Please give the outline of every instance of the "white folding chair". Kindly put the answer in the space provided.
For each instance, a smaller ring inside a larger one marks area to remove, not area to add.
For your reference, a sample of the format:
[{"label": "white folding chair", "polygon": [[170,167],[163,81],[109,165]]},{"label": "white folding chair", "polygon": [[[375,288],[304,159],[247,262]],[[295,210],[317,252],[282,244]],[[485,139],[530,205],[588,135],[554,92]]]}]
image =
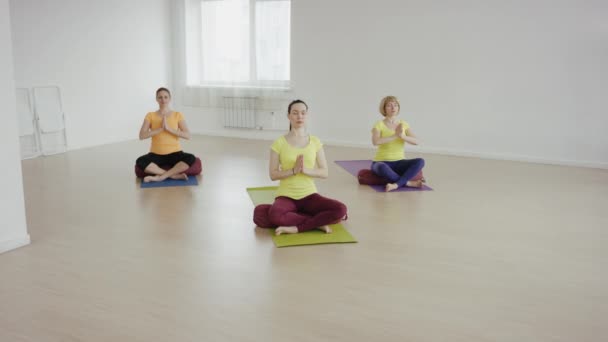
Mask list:
[{"label": "white folding chair", "polygon": [[25,88],[17,88],[16,91],[17,109],[19,128],[19,134],[21,153],[21,158],[24,159],[34,158],[40,155],[40,149],[37,126],[34,111],[33,111],[29,89]]},{"label": "white folding chair", "polygon": [[67,148],[67,141],[65,123],[65,119],[63,111],[60,88],[56,86],[49,86],[45,87],[33,87],[33,93],[34,105],[41,149],[41,153],[45,155],[49,155],[66,152]]}]

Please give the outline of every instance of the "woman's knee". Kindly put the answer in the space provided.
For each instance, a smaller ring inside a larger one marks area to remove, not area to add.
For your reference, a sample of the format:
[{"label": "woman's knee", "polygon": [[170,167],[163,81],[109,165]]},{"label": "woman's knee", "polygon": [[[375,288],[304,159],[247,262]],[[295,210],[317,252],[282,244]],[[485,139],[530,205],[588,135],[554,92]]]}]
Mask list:
[{"label": "woman's knee", "polygon": [[425,165],[425,160],[421,158],[417,158],[414,160],[416,160],[416,164],[421,170]]},{"label": "woman's knee", "polygon": [[135,164],[143,170],[151,163],[150,158],[147,156],[149,155],[143,155],[136,159],[136,160]]},{"label": "woman's knee", "polygon": [[331,199],[331,204],[330,204],[327,209],[332,213],[333,219],[337,222],[338,222],[344,218],[347,214],[347,208],[345,204],[339,201]]},{"label": "woman's knee", "polygon": [[264,228],[272,228],[276,227],[270,219],[269,211],[272,205],[267,204],[263,204],[255,207],[253,216],[253,220],[255,224],[259,227]]},{"label": "woman's knee", "polygon": [[191,166],[195,163],[196,159],[196,157],[192,154],[188,153],[184,153],[182,159],[182,161]]},{"label": "woman's knee", "polygon": [[336,213],[336,218],[341,220],[343,218],[347,215],[347,209],[346,205],[341,202],[337,201],[336,200],[337,204],[335,211]]},{"label": "woman's knee", "polygon": [[385,163],[379,162],[374,162],[371,167],[372,172],[377,175],[382,175],[383,173],[383,169],[387,167],[388,167]]}]

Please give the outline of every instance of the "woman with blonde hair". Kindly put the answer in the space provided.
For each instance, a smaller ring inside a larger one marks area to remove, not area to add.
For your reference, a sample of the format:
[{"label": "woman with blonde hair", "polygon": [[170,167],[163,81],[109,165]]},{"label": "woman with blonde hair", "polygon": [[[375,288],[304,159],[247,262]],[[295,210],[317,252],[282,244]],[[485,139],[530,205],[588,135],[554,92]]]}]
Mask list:
[{"label": "woman with blonde hair", "polygon": [[420,158],[412,159],[405,159],[404,150],[405,142],[414,145],[418,145],[418,140],[407,122],[397,117],[400,111],[400,104],[398,100],[395,96],[386,96],[381,100],[379,108],[380,113],[384,116],[384,119],[377,122],[372,129],[372,142],[374,146],[378,146],[377,151],[372,163],[371,169],[375,174],[388,180],[385,190],[388,192],[404,186],[411,187],[422,187],[422,180],[411,180],[421,171],[425,164],[424,160]]}]

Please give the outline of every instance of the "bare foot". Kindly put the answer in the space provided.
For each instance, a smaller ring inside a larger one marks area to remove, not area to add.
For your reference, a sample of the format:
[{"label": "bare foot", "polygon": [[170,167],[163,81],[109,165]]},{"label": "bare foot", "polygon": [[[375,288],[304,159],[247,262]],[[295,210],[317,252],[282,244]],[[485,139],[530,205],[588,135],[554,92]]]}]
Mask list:
[{"label": "bare foot", "polygon": [[328,234],[331,233],[332,233],[332,229],[328,226],[322,226],[318,228],[319,230],[323,231]]},{"label": "bare foot", "polygon": [[386,183],[385,191],[388,192],[392,191],[398,188],[398,185],[395,183],[388,183],[387,185]]},{"label": "bare foot", "polygon": [[286,227],[282,226],[275,229],[275,235],[280,235],[284,233],[289,234],[294,234],[298,233],[298,231],[297,227]]},{"label": "bare foot", "polygon": [[161,180],[159,176],[145,176],[143,180],[145,183],[150,182],[156,182]]},{"label": "bare foot", "polygon": [[406,186],[411,187],[415,187],[419,188],[422,187],[423,183],[422,180],[418,180],[414,181],[408,181],[406,184]]},{"label": "bare foot", "polygon": [[170,177],[171,179],[182,180],[188,180],[188,176],[184,173],[179,173],[181,174],[177,174]]}]

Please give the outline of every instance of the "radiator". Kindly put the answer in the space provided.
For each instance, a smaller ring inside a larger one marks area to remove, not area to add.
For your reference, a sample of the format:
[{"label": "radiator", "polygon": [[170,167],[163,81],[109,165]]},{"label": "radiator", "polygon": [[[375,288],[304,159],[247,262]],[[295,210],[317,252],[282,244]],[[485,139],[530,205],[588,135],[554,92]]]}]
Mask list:
[{"label": "radiator", "polygon": [[256,107],[257,97],[223,97],[224,106],[223,119],[224,128],[239,128],[256,129]]}]

